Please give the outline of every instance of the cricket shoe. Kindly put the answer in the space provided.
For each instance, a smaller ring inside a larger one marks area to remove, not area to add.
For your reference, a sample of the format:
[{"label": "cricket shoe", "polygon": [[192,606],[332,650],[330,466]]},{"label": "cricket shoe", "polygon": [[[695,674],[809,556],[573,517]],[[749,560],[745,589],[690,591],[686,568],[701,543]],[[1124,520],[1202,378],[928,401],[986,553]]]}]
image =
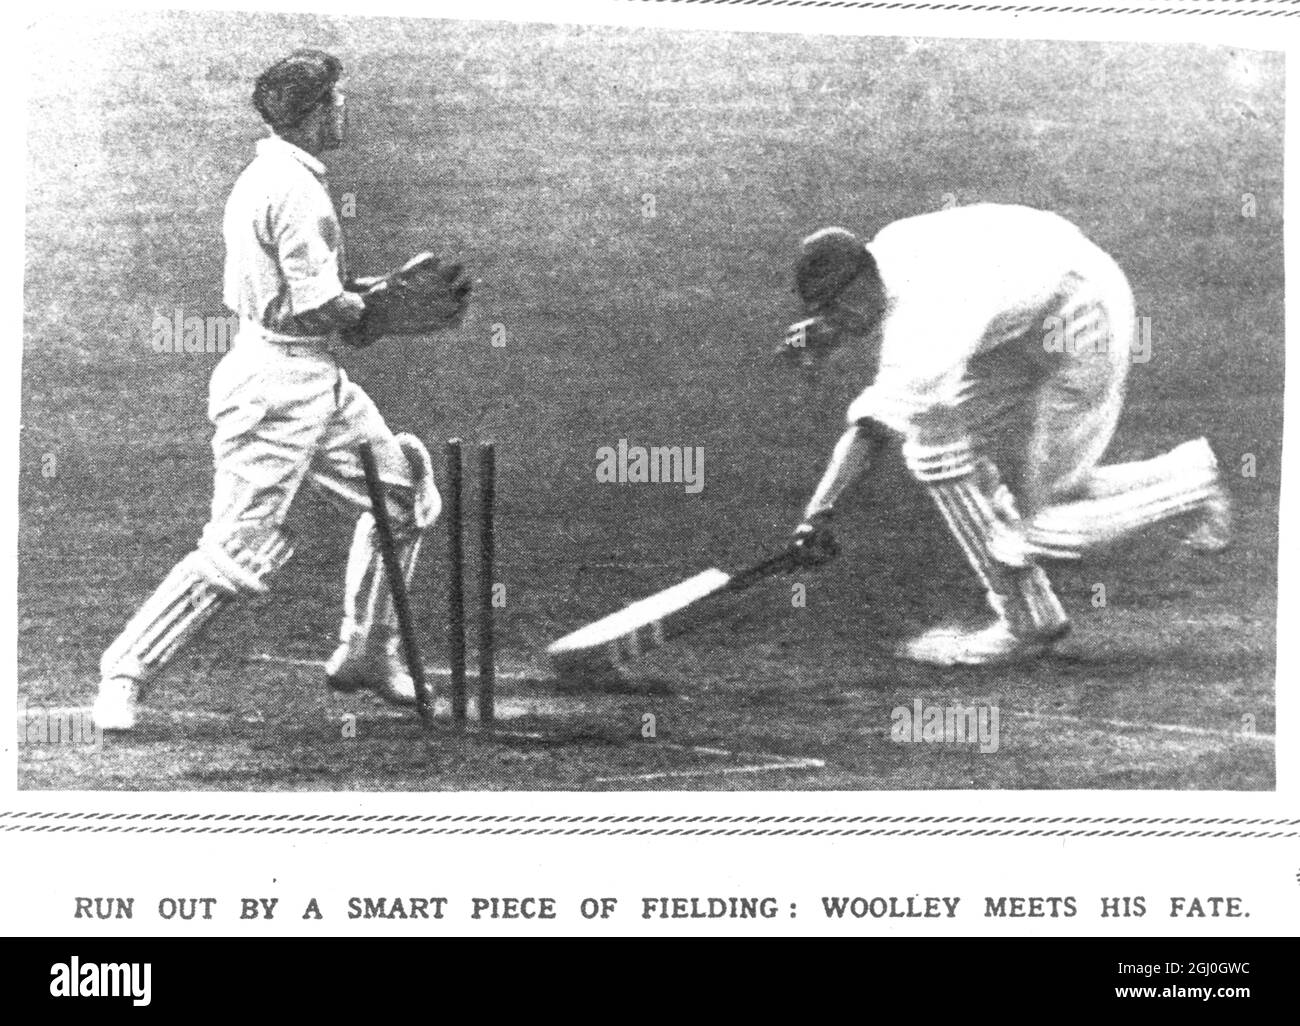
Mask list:
[{"label": "cricket shoe", "polygon": [[399,641],[395,639],[384,646],[373,646],[340,644],[325,665],[326,683],[331,690],[342,693],[353,693],[364,690],[372,691],[388,702],[397,705],[413,705],[416,700],[415,684],[405,663]]},{"label": "cricket shoe", "polygon": [[999,618],[984,628],[973,630],[951,627],[937,627],[900,646],[897,655],[914,661],[941,666],[970,665],[1004,665],[1038,658],[1047,654],[1058,640],[1068,633],[1069,624],[1066,620],[1058,626],[1029,638],[1016,635],[1006,620]]},{"label": "cricket shoe", "polygon": [[1231,500],[1227,491],[1221,482],[1217,457],[1207,439],[1203,437],[1181,444],[1169,453],[1169,458],[1186,465],[1189,475],[1208,478],[1212,482],[1209,493],[1196,509],[1194,525],[1183,540],[1188,547],[1198,552],[1215,553],[1225,550],[1230,545],[1232,522]]},{"label": "cricket shoe", "polygon": [[1232,517],[1231,501],[1225,488],[1220,484],[1216,484],[1210,496],[1206,498],[1199,512],[1199,519],[1194,528],[1183,539],[1185,545],[1196,552],[1207,553],[1218,553],[1228,548],[1231,541]]},{"label": "cricket shoe", "polygon": [[91,711],[93,722],[98,729],[105,731],[127,731],[135,727],[137,720],[137,706],[140,695],[140,685],[136,680],[121,675],[101,680],[96,698]]}]

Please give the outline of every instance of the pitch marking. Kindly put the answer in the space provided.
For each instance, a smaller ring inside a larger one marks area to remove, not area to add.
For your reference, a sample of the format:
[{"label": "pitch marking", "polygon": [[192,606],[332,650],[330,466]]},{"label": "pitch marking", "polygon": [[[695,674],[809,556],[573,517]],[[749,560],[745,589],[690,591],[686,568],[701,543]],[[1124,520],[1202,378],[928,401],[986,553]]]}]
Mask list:
[{"label": "pitch marking", "polygon": [[[723,774],[748,774],[786,770],[813,770],[825,768],[825,761],[813,758],[792,758],[766,753],[738,753],[718,748],[661,743],[658,747],[719,758],[750,758],[766,761],[747,765],[703,768],[694,770],[664,771],[642,774],[596,778],[593,783],[639,782],[663,779],[685,779]],[[503,702],[498,695],[498,714],[508,717],[531,713],[562,712],[560,703],[542,701],[517,703]],[[264,654],[253,655],[249,660],[318,669],[323,669],[325,661]],[[497,670],[496,679],[532,681],[544,675],[536,671],[505,671]],[[501,735],[540,740],[544,735],[539,733],[496,731]],[[450,676],[450,668],[426,665],[426,673],[442,677]],[[383,710],[391,719],[410,714],[399,710]],[[467,672],[467,677],[476,676]]]},{"label": "pitch marking", "polygon": [[[825,761],[814,758],[785,758],[773,755],[768,757],[762,753],[744,753],[751,758],[767,758],[779,761],[733,766],[710,767],[691,770],[675,770],[595,778],[594,783],[615,783],[648,782],[670,779],[688,779],[719,775],[753,774],[786,770],[819,770],[825,768]],[[681,751],[714,756],[731,757],[737,754],[720,749],[675,745],[661,745]]]},{"label": "pitch marking", "polygon": [[[271,663],[324,670],[325,660],[306,659],[266,654],[257,654],[247,658],[247,661]],[[498,680],[517,680],[524,681],[535,680],[545,675],[543,671],[521,670],[517,671],[497,670],[494,678]],[[450,667],[432,666],[425,664],[425,673],[435,676],[450,677]],[[467,669],[467,679],[477,679],[477,672]]]},{"label": "pitch marking", "polygon": [[[1275,735],[1266,733],[1237,731],[1183,724],[1154,723],[1111,719],[1092,719],[1062,714],[1023,710],[1014,710],[1004,713],[1010,717],[1034,721],[1053,722],[1083,728],[1134,731],[1148,731],[1165,732],[1235,741],[1254,741],[1266,744],[1275,744]],[[873,735],[890,735],[892,727],[882,727],[863,728],[859,733]],[[850,691],[845,693],[850,697],[866,697],[863,692]]]},{"label": "pitch marking", "polygon": [[1147,723],[1105,719],[1091,720],[1068,715],[1025,711],[1015,711],[1009,714],[1017,718],[1048,722],[1053,722],[1096,729],[1102,727],[1114,730],[1150,730],[1231,740],[1252,741],[1268,744],[1275,744],[1275,735],[1256,732],[1249,733],[1180,724]]}]

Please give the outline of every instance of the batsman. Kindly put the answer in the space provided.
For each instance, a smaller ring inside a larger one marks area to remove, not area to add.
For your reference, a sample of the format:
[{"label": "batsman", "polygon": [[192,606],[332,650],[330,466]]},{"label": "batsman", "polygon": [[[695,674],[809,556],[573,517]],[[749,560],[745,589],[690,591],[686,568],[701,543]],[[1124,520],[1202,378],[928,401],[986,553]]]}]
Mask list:
[{"label": "batsman", "polygon": [[224,213],[224,303],[241,318],[235,343],[211,374],[208,397],[214,471],[211,516],[195,548],[175,566],[104,653],[93,719],[102,730],[125,730],[134,726],[142,691],[222,609],[247,596],[264,594],[294,551],[284,523],[303,484],[309,484],[357,519],[344,579],[345,598],[339,645],[325,667],[328,685],[340,691],[370,690],[395,703],[415,702],[414,686],[404,661],[359,454],[360,443],[370,443],[383,484],[401,566],[410,579],[423,535],[441,510],[428,452],[416,436],[392,432],[374,403],[338,364],[341,347],[368,345],[383,334],[424,333],[460,324],[470,286],[459,265],[442,266],[427,253],[387,276],[352,280],[347,272],[341,227],[328,189],[323,155],[344,145],[347,114],[338,58],[317,50],[299,50],[270,66],[256,79],[251,102],[271,130],[232,188]]},{"label": "batsman", "polygon": [[986,592],[992,620],[979,629],[939,626],[902,645],[901,656],[936,665],[1005,663],[1042,656],[1066,634],[1070,623],[1041,564],[1053,560],[1072,560],[1163,520],[1183,518],[1186,543],[1198,551],[1219,551],[1229,542],[1230,506],[1211,446],[1201,437],[1148,460],[1105,465],[1100,462],[1115,432],[1134,351],[1135,309],[1129,282],[1116,262],[1072,224],[1052,213],[1019,206],[981,204],[943,210],[893,222],[866,244],[845,228],[825,228],[802,240],[794,284],[808,316],[787,333],[782,352],[793,362],[813,367],[834,354],[837,365],[854,355],[864,361],[869,384],[848,409],[845,430],[795,532],[792,547],[809,566],[827,561],[839,550],[831,527],[837,499],[891,439],[899,439],[906,468],[932,499]]}]

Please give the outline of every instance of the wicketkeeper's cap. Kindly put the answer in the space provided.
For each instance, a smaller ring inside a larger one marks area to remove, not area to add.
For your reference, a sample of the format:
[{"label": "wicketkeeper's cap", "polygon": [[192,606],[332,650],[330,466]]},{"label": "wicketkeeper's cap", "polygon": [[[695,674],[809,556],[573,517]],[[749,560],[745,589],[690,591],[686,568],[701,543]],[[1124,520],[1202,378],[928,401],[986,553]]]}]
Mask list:
[{"label": "wicketkeeper's cap", "polygon": [[274,129],[288,128],[298,124],[325,99],[340,78],[343,67],[337,58],[320,50],[300,49],[267,68],[256,80],[253,95],[253,104],[264,120]]},{"label": "wicketkeeper's cap", "polygon": [[847,229],[836,227],[826,227],[803,239],[795,271],[796,290],[804,304],[813,307],[833,302],[853,280],[874,263],[863,242]]}]

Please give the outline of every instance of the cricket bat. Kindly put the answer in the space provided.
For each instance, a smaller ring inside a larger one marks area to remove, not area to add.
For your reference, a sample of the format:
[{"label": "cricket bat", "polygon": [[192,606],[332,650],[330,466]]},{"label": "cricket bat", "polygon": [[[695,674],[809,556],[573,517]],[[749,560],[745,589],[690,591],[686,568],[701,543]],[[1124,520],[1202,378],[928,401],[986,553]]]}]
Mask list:
[{"label": "cricket bat", "polygon": [[617,671],[674,638],[725,615],[731,605],[727,599],[759,582],[799,568],[800,563],[796,554],[786,550],[738,572],[729,573],[717,568],[707,569],[669,588],[633,603],[561,638],[546,649],[556,676],[597,676]]}]

